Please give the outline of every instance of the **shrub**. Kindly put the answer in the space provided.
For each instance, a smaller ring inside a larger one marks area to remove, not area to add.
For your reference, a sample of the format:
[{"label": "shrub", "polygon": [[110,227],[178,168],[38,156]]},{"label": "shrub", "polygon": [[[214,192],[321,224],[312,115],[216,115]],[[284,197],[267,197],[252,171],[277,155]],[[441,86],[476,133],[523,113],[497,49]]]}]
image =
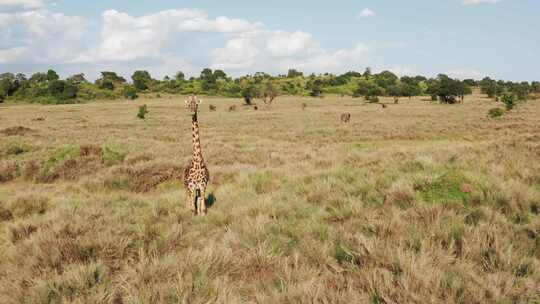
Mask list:
[{"label": "shrub", "polygon": [[494,118],[502,116],[504,114],[504,110],[501,108],[493,108],[489,110],[488,115],[492,118]]},{"label": "shrub", "polygon": [[501,98],[501,100],[505,105],[507,111],[509,111],[511,110],[516,106],[517,100],[516,96],[512,94],[504,94]]},{"label": "shrub", "polygon": [[244,99],[244,103],[247,105],[252,105],[252,99],[256,97],[257,95],[257,91],[254,85],[249,85],[247,86],[241,90],[241,94]]},{"label": "shrub", "polygon": [[233,105],[229,107],[229,112],[237,111],[236,110],[236,105]]},{"label": "shrub", "polygon": [[216,111],[216,109],[217,109],[215,105],[209,105],[209,110],[212,111]]},{"label": "shrub", "polygon": [[302,110],[305,110],[307,108],[307,104],[306,103],[302,103]]},{"label": "shrub", "polygon": [[6,152],[7,155],[20,155],[25,153],[29,151],[28,150],[27,148],[16,145],[8,147],[8,148]]},{"label": "shrub", "polygon": [[145,119],[145,115],[148,113],[147,109],[147,105],[145,104],[146,105],[139,106],[139,110],[137,114],[137,117],[140,119]]},{"label": "shrub", "polygon": [[138,98],[137,90],[132,86],[125,86],[123,90],[123,93],[124,97],[130,100],[134,100]]},{"label": "shrub", "polygon": [[438,100],[438,96],[436,95],[431,95],[431,101],[437,101]]}]

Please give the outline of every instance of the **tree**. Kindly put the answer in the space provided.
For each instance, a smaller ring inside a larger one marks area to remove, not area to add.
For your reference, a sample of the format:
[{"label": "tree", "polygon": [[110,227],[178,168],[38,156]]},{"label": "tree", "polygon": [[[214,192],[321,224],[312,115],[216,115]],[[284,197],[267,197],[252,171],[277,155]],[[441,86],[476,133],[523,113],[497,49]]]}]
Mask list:
[{"label": "tree", "polygon": [[357,97],[364,96],[366,100],[370,100],[372,97],[384,95],[384,93],[383,89],[379,86],[372,80],[365,79],[361,79],[358,83],[356,88],[353,94],[353,97]]},{"label": "tree", "polygon": [[137,91],[143,91],[148,89],[152,80],[152,79],[149,72],[147,71],[138,70],[137,72],[136,70],[132,76],[133,84]]},{"label": "tree", "polygon": [[213,80],[216,81],[219,79],[227,79],[227,76],[225,72],[221,70],[215,70],[212,76],[213,76]]},{"label": "tree", "polygon": [[540,82],[536,81],[533,81],[531,84],[531,92],[534,93],[540,93]]},{"label": "tree", "polygon": [[449,104],[453,104],[458,102],[457,97],[460,97],[462,101],[465,94],[470,94],[471,90],[469,86],[462,82],[456,79],[452,79],[446,75],[442,74],[439,74],[436,80],[431,83],[428,90],[431,95],[435,95],[439,97],[440,102]]},{"label": "tree", "polygon": [[59,80],[60,78],[59,76],[54,70],[50,69],[47,72],[47,81],[52,81]]},{"label": "tree", "polygon": [[393,97],[394,99],[394,103],[396,103],[396,105],[399,101],[399,97],[403,96],[402,95],[402,85],[400,84],[393,84],[386,89],[388,95]]},{"label": "tree", "polygon": [[309,91],[309,95],[312,97],[318,97],[322,96],[322,80],[317,78],[312,80],[311,80],[308,82],[306,87]]},{"label": "tree", "polygon": [[16,80],[16,76],[11,73],[2,73],[4,74],[0,74],[0,96],[4,97],[12,96],[18,88],[19,84]]},{"label": "tree", "polygon": [[381,87],[386,89],[390,86],[395,85],[398,79],[398,77],[393,73],[389,71],[384,71],[374,76],[375,77],[375,81],[377,85]]},{"label": "tree", "polygon": [[77,87],[69,82],[61,80],[54,80],[49,82],[47,88],[49,95],[53,97],[58,100],[65,100],[72,99],[76,98],[77,92]]},{"label": "tree", "polygon": [[110,90],[114,90],[115,86],[113,82],[109,80],[105,79],[107,80],[101,80],[99,83],[99,88],[101,89]]},{"label": "tree", "polygon": [[84,73],[79,73],[81,74],[77,74],[73,75],[66,80],[76,85],[78,85],[82,83],[86,83],[87,81]]},{"label": "tree", "polygon": [[505,105],[507,111],[509,111],[513,109],[515,107],[517,103],[517,99],[516,95],[512,94],[504,94],[501,98],[501,100]]},{"label": "tree", "polygon": [[303,73],[295,69],[289,69],[287,74],[287,78],[291,78],[302,77],[303,75]]},{"label": "tree", "polygon": [[368,79],[372,76],[372,72],[370,67],[367,67],[364,72],[362,76],[366,78],[367,79]]},{"label": "tree", "polygon": [[249,83],[241,90],[241,94],[244,99],[245,104],[247,105],[251,105],[252,103],[252,99],[256,97],[257,96],[257,92],[256,88],[253,84]]},{"label": "tree", "polygon": [[510,87],[509,91],[514,94],[515,94],[517,99],[521,101],[523,101],[527,100],[531,88],[528,82],[521,82],[523,83],[515,84],[511,84]]},{"label": "tree", "polygon": [[467,85],[471,87],[476,86],[476,81],[473,79],[466,79],[462,81]]},{"label": "tree", "polygon": [[126,99],[133,100],[138,98],[137,91],[134,86],[129,85],[125,85],[123,91],[123,95]]},{"label": "tree", "polygon": [[185,79],[185,75],[182,71],[178,71],[175,76],[175,80],[179,82],[183,82]]},{"label": "tree", "polygon": [[221,70],[212,71],[212,70],[208,68],[204,68],[201,72],[200,78],[202,82],[202,89],[207,92],[211,92],[217,90],[217,83],[218,79],[223,79],[224,81],[227,77],[227,75]]},{"label": "tree", "polygon": [[32,84],[36,84],[43,83],[47,81],[47,74],[39,72],[37,72],[32,75],[29,80]]},{"label": "tree", "polygon": [[116,72],[106,71],[102,71],[101,73],[101,77],[100,79],[104,81],[109,81],[113,83],[114,84],[122,84],[126,82],[126,80],[125,78],[118,75],[117,74]]}]

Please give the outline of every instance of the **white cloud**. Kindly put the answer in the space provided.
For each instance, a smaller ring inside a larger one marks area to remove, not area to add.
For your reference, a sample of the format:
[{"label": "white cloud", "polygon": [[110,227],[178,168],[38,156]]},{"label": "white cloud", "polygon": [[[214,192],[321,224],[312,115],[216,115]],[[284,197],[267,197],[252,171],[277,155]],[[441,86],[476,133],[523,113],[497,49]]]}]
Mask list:
[{"label": "white cloud", "polygon": [[368,47],[362,44],[357,44],[351,48],[329,50],[321,47],[310,33],[302,31],[279,31],[266,28],[262,23],[224,17],[211,18],[203,11],[188,9],[167,10],[140,16],[133,16],[127,13],[114,10],[104,11],[101,16],[100,35],[92,35],[90,22],[84,18],[55,13],[42,9],[0,13],[0,63],[10,66],[23,66],[57,65],[65,73],[84,72],[91,78],[98,75],[100,70],[115,70],[127,77],[134,69],[147,69],[157,78],[174,74],[178,69],[192,75],[207,67],[226,69],[228,73],[236,74],[263,71],[284,73],[288,68],[297,68],[309,72],[340,72],[351,69],[363,69],[367,64]]},{"label": "white cloud", "polygon": [[372,17],[376,15],[376,13],[372,10],[369,8],[365,8],[359,13],[359,17],[364,18],[368,17]]},{"label": "white cloud", "polygon": [[40,8],[44,6],[45,5],[43,1],[41,0],[0,0],[0,8],[11,8],[18,7],[35,9],[36,8]]},{"label": "white cloud", "polygon": [[182,33],[206,32],[211,33],[237,33],[257,29],[263,25],[259,23],[253,23],[240,19],[232,19],[225,17],[219,17],[215,19],[211,19],[202,11],[186,9],[168,10],[138,17],[133,17],[126,13],[113,10],[105,11],[102,15],[103,23],[102,27],[101,42],[97,48],[80,55],[74,62],[111,61],[127,61],[142,58],[160,58],[163,54],[163,50],[168,44],[175,43]]},{"label": "white cloud", "polygon": [[84,32],[87,24],[84,18],[69,16],[59,13],[52,13],[45,10],[30,11],[7,13],[0,13],[0,46],[0,61],[5,62],[15,62],[19,61],[32,62],[55,63],[63,62],[70,59],[81,51],[83,47],[80,42],[84,36]]},{"label": "white cloud", "polygon": [[463,0],[463,4],[465,5],[469,5],[486,4],[492,4],[500,2],[502,0]]},{"label": "white cloud", "polygon": [[255,71],[282,72],[290,68],[304,69],[308,72],[331,72],[354,67],[366,62],[366,57],[368,49],[365,45],[359,44],[351,49],[344,49],[333,51],[325,50],[318,45],[309,33],[299,31],[293,32],[260,30],[245,33],[228,41],[225,47],[216,49],[214,55],[213,68],[228,69],[233,69],[243,72]]}]

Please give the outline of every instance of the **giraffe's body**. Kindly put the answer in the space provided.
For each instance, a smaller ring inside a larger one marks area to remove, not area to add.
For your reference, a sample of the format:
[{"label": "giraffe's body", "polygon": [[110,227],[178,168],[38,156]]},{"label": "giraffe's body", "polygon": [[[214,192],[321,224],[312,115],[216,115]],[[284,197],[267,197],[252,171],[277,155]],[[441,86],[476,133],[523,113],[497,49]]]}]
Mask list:
[{"label": "giraffe's body", "polygon": [[186,188],[188,199],[188,207],[195,211],[195,214],[206,213],[206,205],[205,200],[206,188],[209,181],[209,172],[205,164],[202,154],[199,133],[199,128],[197,115],[198,105],[200,102],[196,96],[192,96],[189,102],[186,100],[186,105],[192,110],[192,143],[193,151],[191,160],[184,172],[184,184]]}]

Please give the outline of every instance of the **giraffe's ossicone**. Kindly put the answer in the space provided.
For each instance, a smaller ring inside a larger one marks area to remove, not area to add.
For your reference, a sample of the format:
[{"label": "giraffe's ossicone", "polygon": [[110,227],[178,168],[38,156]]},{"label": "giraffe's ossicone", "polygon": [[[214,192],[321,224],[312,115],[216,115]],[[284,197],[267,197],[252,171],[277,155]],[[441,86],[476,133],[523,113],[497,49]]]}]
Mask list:
[{"label": "giraffe's ossicone", "polygon": [[188,200],[188,207],[193,210],[197,214],[206,214],[206,202],[205,200],[206,190],[209,180],[209,172],[203,159],[199,133],[198,116],[198,105],[203,102],[194,95],[192,95],[189,99],[185,101],[187,108],[191,111],[192,117],[192,146],[193,150],[192,154],[192,158],[188,165],[184,171],[184,184],[186,188]]}]

